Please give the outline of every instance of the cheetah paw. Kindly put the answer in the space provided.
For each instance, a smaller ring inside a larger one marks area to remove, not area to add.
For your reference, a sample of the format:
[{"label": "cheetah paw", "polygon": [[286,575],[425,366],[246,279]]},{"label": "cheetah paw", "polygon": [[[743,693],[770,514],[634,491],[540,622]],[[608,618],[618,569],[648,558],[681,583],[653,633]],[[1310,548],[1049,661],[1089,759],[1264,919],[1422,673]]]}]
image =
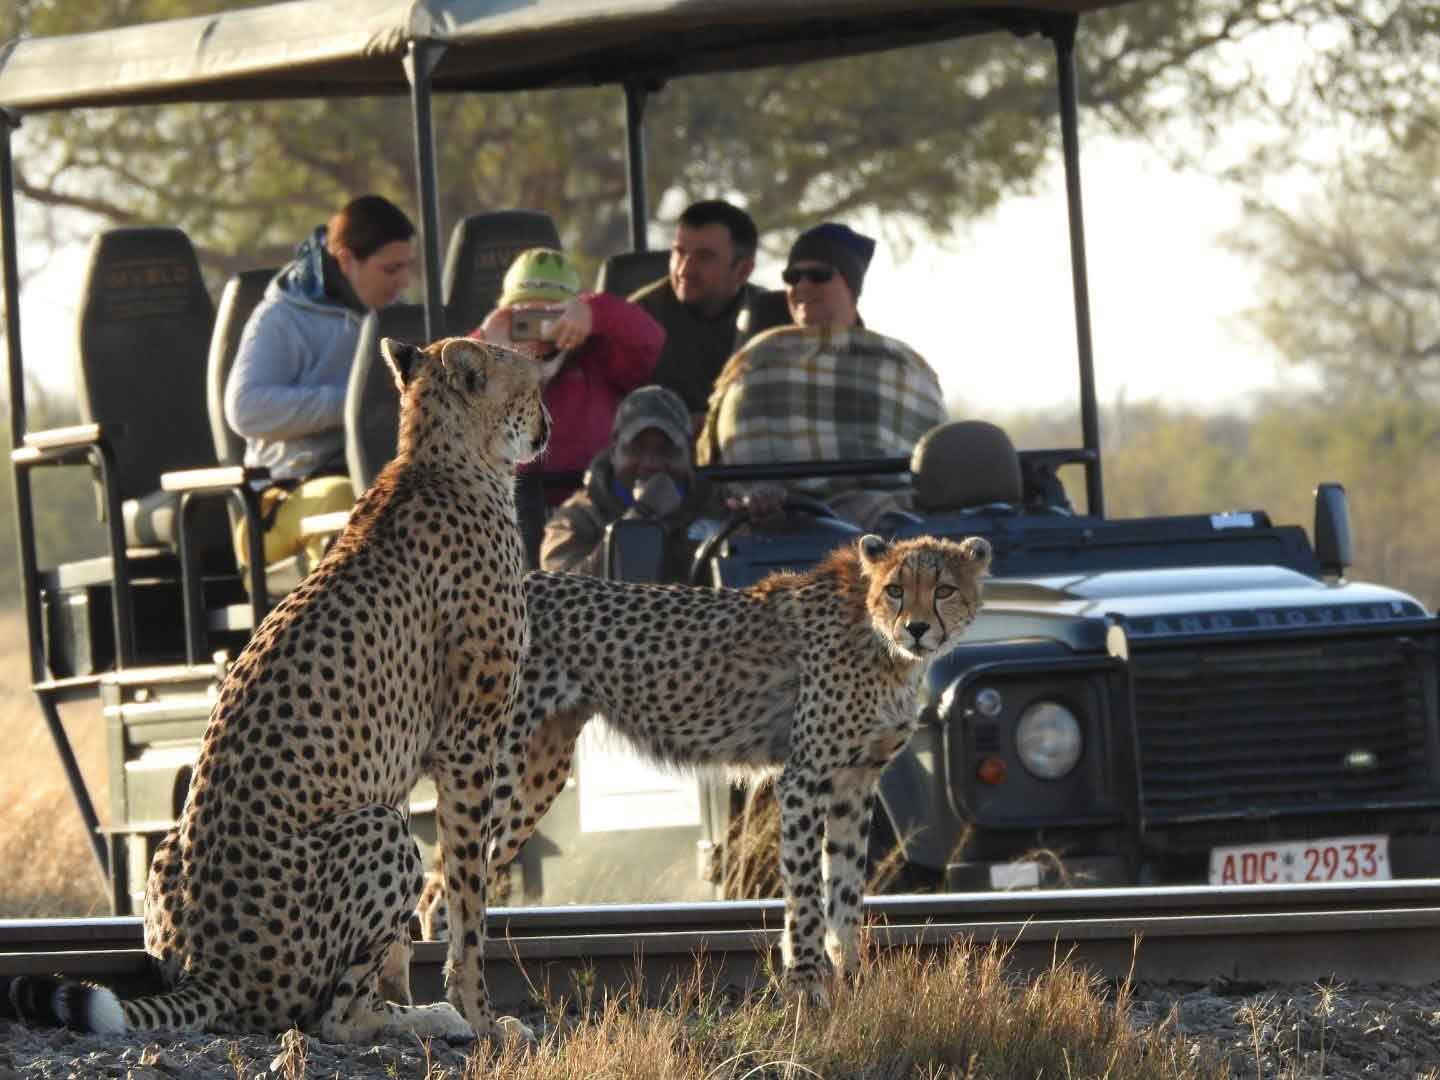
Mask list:
[{"label": "cheetah paw", "polygon": [[791,968],[785,972],[782,985],[782,989],[785,994],[807,1005],[820,1009],[828,1009],[831,1001],[828,979],[824,972],[815,968]]},{"label": "cheetah paw", "polygon": [[493,1020],[487,1033],[489,1039],[495,1046],[507,1048],[511,1046],[527,1047],[536,1045],[537,1039],[533,1031],[515,1016],[499,1016]]},{"label": "cheetah paw", "polygon": [[471,1026],[453,1005],[443,1001],[423,1006],[415,1006],[407,1011],[412,1019],[414,1030],[417,1035],[438,1037],[448,1042],[471,1042],[476,1038]]}]

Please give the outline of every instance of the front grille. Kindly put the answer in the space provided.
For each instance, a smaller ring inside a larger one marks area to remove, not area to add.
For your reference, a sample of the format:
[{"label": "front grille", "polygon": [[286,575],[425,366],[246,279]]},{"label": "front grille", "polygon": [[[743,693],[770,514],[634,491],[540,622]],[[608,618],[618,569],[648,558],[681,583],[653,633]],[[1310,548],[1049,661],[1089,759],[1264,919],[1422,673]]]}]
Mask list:
[{"label": "front grille", "polygon": [[[1137,653],[1133,656],[1143,815],[1149,824],[1185,818],[1325,811],[1349,804],[1371,808],[1435,795],[1427,762],[1427,717],[1432,710],[1431,654],[1406,637],[1268,645],[1248,643]],[[1373,770],[1347,768],[1347,754],[1369,750],[1378,760]]]}]

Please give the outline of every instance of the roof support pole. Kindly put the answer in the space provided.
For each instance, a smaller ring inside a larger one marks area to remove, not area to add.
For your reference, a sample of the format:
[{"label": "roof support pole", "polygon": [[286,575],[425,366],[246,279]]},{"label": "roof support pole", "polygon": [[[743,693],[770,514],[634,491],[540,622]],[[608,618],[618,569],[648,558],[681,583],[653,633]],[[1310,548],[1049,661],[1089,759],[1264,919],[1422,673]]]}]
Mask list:
[{"label": "roof support pole", "polygon": [[432,74],[446,51],[444,46],[433,42],[410,41],[404,61],[405,72],[411,87],[412,121],[416,160],[417,201],[421,218],[420,229],[425,294],[424,299],[426,334],[427,341],[434,341],[446,333],[441,284],[438,184],[432,112]]},{"label": "roof support pole", "polygon": [[[39,599],[40,594],[30,474],[12,462],[11,469],[22,579],[21,583],[30,653],[31,682],[103,879],[108,885],[110,874],[109,850],[99,828],[98,816],[59,714],[56,694],[42,685],[48,682]],[[20,122],[17,115],[0,108],[0,283],[3,287],[4,317],[11,450],[21,447],[26,430],[25,383],[20,327],[17,224],[12,137]]]},{"label": "roof support pole", "polygon": [[[12,136],[20,122],[17,115],[0,108],[0,276],[3,280],[4,319],[11,451],[22,446],[27,427],[25,380],[20,329],[17,216],[15,198]],[[43,648],[38,571],[30,473],[10,460],[21,574],[21,585],[27,620],[32,684],[45,681],[48,674]]]},{"label": "roof support pole", "polygon": [[1086,464],[1087,512],[1097,516],[1104,515],[1098,410],[1095,381],[1079,164],[1078,111],[1078,79],[1075,61],[1075,42],[1078,17],[1070,16],[1059,21],[1050,32],[1057,56],[1057,77],[1069,224],[1077,347],[1080,377],[1080,401],[1083,444],[1095,454],[1093,461]]},{"label": "roof support pole", "polygon": [[12,448],[20,446],[26,426],[23,362],[20,333],[19,288],[12,140],[12,134],[20,126],[19,116],[0,108],[0,237],[3,283],[4,328],[8,366],[8,387],[11,429],[10,434]]},{"label": "roof support pole", "polygon": [[633,81],[627,81],[624,85],[626,112],[626,154],[631,250],[642,251],[647,250],[648,198],[646,187],[646,159],[643,116],[650,88]]}]

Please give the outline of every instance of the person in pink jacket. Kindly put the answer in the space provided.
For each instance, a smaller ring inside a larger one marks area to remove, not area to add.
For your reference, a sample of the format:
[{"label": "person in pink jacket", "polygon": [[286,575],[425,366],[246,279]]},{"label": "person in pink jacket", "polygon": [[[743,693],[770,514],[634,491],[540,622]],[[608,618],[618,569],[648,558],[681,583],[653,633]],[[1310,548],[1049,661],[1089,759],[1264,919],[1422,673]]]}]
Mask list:
[{"label": "person in pink jacket", "polygon": [[[630,391],[651,381],[666,336],[663,327],[639,306],[620,297],[602,293],[581,293],[579,275],[561,251],[534,247],[518,254],[507,271],[497,306],[471,336],[533,353],[545,368],[547,381],[543,396],[553,424],[547,451],[540,459],[520,471],[584,472],[593,457],[607,446],[618,404]],[[546,486],[545,501],[551,508],[563,502],[578,488]]]}]

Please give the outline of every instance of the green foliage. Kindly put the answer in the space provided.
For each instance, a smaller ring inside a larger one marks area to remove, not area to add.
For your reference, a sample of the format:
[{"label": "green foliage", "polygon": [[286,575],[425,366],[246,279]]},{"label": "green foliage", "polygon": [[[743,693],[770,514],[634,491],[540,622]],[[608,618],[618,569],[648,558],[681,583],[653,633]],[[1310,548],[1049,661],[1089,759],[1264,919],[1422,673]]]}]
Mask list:
[{"label": "green foliage", "polygon": [[[1430,538],[1440,526],[1440,415],[1414,399],[1370,396],[1336,404],[1321,397],[1276,396],[1260,401],[1249,417],[1234,413],[1206,414],[1154,404],[1106,409],[1101,420],[1107,516],[1117,518],[1240,510],[1265,510],[1275,523],[1313,527],[1314,489],[1319,482],[1343,483],[1349,498],[1357,562],[1350,572],[1352,579],[1378,582],[1411,593],[1432,609],[1440,602],[1440,571],[1430,553]],[[1065,439],[1052,439],[1054,420],[1030,415],[1000,421],[1022,447],[1076,445]],[[1083,477],[1076,469],[1064,477],[1072,499],[1083,504]]]},{"label": "green foliage", "polygon": [[1333,396],[1383,393],[1401,398],[1418,395],[1433,401],[1440,395],[1440,272],[1433,257],[1440,240],[1440,140],[1440,135],[1406,148],[1341,160],[1318,196],[1297,212],[1258,201],[1252,202],[1245,229],[1229,237],[1229,244],[1262,267],[1262,296],[1248,316],[1257,331],[1290,362],[1315,370]]},{"label": "green foliage", "polygon": [[[819,218],[878,210],[894,240],[922,232],[943,236],[1012,192],[1028,190],[1057,152],[1053,49],[1038,36],[1014,41],[990,37],[803,66],[678,79],[652,97],[647,130],[654,193],[672,211],[693,198],[720,194],[745,202],[772,241]],[[411,206],[413,166],[407,102],[398,99],[118,109],[31,118],[20,137],[20,191],[46,207],[81,209],[111,223],[166,222],[186,229],[213,273],[275,262],[349,194],[372,189]],[[559,222],[568,247],[591,261],[626,246],[623,104],[618,89],[445,97],[437,106],[443,225],[482,209],[517,205],[546,210]],[[1088,123],[1120,131],[1146,131],[1184,108],[1166,91],[1217,39],[1212,24],[1226,0],[1192,0],[1176,4],[1131,4],[1087,20],[1078,54]],[[35,33],[70,32],[240,6],[211,0],[115,0],[105,5],[59,0],[22,5],[15,20]],[[1248,4],[1235,24],[1255,21]]]},{"label": "green foliage", "polygon": [[[1235,244],[1267,271],[1255,324],[1287,357],[1322,371],[1332,403],[1264,401],[1250,417],[1210,416],[1146,405],[1110,410],[1104,420],[1108,509],[1119,515],[1265,507],[1277,520],[1308,521],[1314,482],[1340,479],[1350,489],[1363,574],[1411,588],[1432,604],[1440,593],[1410,537],[1422,536],[1431,464],[1431,425],[1420,402],[1435,391],[1440,334],[1435,272],[1440,46],[1435,5],[1383,0],[1182,0],[1124,5],[1085,20],[1078,55],[1087,126],[1166,139],[1176,157],[1195,158],[1228,121],[1242,115],[1281,135],[1229,172],[1250,187],[1255,215]],[[775,246],[786,231],[820,218],[877,210],[895,235],[944,234],[1031,184],[1055,155],[1053,56],[1047,41],[986,39],[810,65],[676,80],[650,99],[648,141],[655,202],[673,210],[691,198],[721,194],[747,203]],[[411,206],[413,165],[407,102],[399,98],[98,111],[28,119],[20,137],[21,189],[35,205],[86,210],[107,222],[164,221],[186,228],[214,273],[282,261],[298,238],[353,191],[377,190]],[[444,222],[487,207],[528,206],[551,212],[573,251],[590,261],[626,245],[622,103],[617,89],[442,97],[436,107]],[[3,24],[7,32],[72,32],[244,6],[217,0],[19,0]],[[1334,137],[1351,137],[1358,148],[1306,210],[1282,212],[1263,187],[1275,168],[1322,163]],[[1079,445],[1074,414],[1019,417],[1008,422],[1021,446]],[[61,520],[94,521],[87,480],[79,479],[52,501],[69,508]],[[1269,47],[1298,48],[1306,58],[1287,82],[1256,63]],[[73,542],[74,528],[45,526],[55,546]],[[14,556],[0,551],[0,574],[13,573]]]}]

